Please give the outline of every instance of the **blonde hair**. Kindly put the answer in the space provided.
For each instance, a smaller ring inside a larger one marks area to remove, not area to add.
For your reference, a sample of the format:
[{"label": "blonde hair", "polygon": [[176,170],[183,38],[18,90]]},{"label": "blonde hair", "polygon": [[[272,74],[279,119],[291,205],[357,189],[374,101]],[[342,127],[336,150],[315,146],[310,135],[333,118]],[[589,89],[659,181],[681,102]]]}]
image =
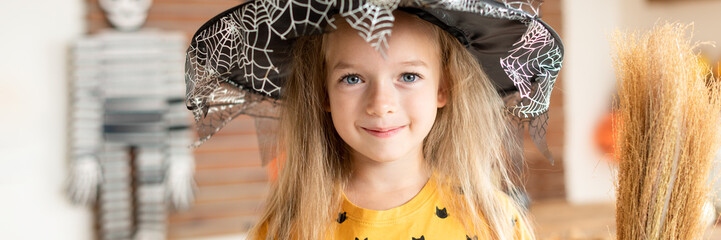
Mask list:
[{"label": "blonde hair", "polygon": [[[514,201],[505,201],[498,190],[504,187],[513,187],[509,173],[507,151],[521,151],[512,142],[501,98],[475,58],[451,35],[431,23],[418,19],[429,26],[437,40],[441,53],[444,70],[440,89],[446,92],[448,101],[445,107],[439,109],[434,125],[424,142],[423,152],[427,167],[434,172],[442,198],[464,223],[469,231],[478,234],[478,239],[511,239],[513,235],[514,215],[525,220]],[[286,157],[277,180],[272,183],[271,191],[258,224],[251,230],[250,239],[258,239],[265,235],[265,239],[325,239],[331,231],[342,202],[342,190],[350,175],[349,148],[336,132],[329,113],[325,111],[328,101],[325,79],[326,69],[324,55],[325,35],[315,35],[298,38],[294,46],[292,69],[284,88],[280,129],[281,149]],[[491,228],[489,233],[481,229]]]}]

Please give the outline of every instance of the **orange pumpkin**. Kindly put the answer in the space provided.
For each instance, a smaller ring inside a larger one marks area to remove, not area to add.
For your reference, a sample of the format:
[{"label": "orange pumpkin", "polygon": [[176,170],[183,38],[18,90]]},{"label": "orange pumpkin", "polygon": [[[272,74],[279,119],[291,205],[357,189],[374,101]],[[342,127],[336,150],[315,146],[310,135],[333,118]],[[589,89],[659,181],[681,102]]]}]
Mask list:
[{"label": "orange pumpkin", "polygon": [[610,159],[614,162],[618,160],[614,157],[615,145],[615,141],[614,134],[613,123],[616,117],[616,113],[610,112],[603,117],[597,126],[594,134],[595,142],[598,148]]}]

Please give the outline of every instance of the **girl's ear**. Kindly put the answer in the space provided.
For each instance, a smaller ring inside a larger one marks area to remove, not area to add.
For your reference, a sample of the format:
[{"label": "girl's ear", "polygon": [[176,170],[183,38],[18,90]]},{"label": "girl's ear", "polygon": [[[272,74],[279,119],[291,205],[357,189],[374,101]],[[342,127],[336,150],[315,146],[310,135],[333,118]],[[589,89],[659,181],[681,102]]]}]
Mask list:
[{"label": "girl's ear", "polygon": [[437,100],[437,108],[441,108],[445,106],[447,102],[448,93],[447,92],[448,88],[447,87],[447,79],[443,78],[444,79],[441,79],[439,86]]}]

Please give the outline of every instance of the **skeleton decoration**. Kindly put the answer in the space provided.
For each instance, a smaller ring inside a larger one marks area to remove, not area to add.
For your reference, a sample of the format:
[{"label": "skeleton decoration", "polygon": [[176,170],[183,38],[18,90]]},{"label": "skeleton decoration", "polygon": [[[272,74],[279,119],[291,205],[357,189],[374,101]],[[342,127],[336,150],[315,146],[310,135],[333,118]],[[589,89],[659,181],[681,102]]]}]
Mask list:
[{"label": "skeleton decoration", "polygon": [[147,12],[151,5],[152,1],[150,0],[99,0],[100,6],[107,14],[109,22],[117,29],[123,31],[131,31],[139,29],[145,21],[147,17]]},{"label": "skeleton decoration", "polygon": [[[182,34],[145,30],[134,32],[108,31],[81,39],[74,44],[72,52],[72,104],[70,117],[71,131],[70,136],[72,171],[69,181],[68,193],[76,203],[91,205],[97,204],[98,235],[100,239],[165,239],[167,210],[171,206],[177,209],[187,208],[193,202],[193,182],[194,160],[190,147],[193,137],[189,127],[190,114],[186,110],[184,102],[185,85],[179,79],[183,78],[185,38]],[[133,3],[150,1],[105,1],[104,7]],[[109,10],[111,21],[128,29],[131,21],[117,22],[112,17],[114,13]],[[137,28],[143,21],[133,23]]]}]

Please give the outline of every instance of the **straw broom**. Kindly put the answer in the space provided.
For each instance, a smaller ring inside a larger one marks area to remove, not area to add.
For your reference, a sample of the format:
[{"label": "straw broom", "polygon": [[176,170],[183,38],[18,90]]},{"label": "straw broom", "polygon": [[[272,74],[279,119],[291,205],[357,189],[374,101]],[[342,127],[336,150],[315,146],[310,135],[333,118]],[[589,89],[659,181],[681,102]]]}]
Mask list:
[{"label": "straw broom", "polygon": [[616,109],[619,119],[613,123],[616,129],[616,156],[619,161],[616,211],[617,239],[700,239],[704,233],[702,210],[709,194],[708,177],[713,157],[719,146],[719,116],[721,109],[720,85],[716,78],[711,77],[710,70],[699,62],[687,33],[688,27],[677,24],[662,24],[647,33],[617,33],[615,40],[618,95]]}]

